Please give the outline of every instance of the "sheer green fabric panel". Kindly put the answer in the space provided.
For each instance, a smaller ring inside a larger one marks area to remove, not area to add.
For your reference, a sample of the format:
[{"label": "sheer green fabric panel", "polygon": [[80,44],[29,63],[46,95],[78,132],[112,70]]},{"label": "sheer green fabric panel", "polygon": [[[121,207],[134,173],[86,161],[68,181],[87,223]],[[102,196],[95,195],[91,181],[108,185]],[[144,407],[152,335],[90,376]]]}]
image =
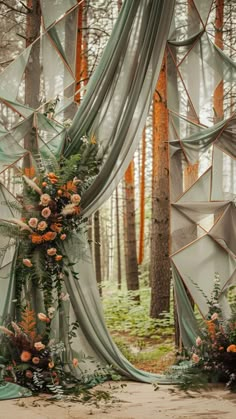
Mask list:
[{"label": "sheer green fabric panel", "polygon": [[94,182],[84,196],[82,205],[86,216],[94,211],[109,197],[123,174],[131,159],[141,135],[151,101],[161,64],[167,36],[167,29],[170,23],[174,5],[174,1],[126,1],[119,16],[110,40],[105,50],[99,65],[88,85],[87,92],[70,129],[68,133],[70,140],[65,144],[64,155],[69,156],[79,151],[81,134],[87,133],[95,135],[99,145],[99,157],[103,157],[104,161],[103,167]]},{"label": "sheer green fabric panel", "polygon": [[[221,290],[220,303],[224,317],[230,316],[230,308],[227,298],[227,289],[236,283],[234,214],[235,215],[236,148],[234,132],[235,120],[235,62],[231,43],[227,41],[227,34],[222,37],[222,50],[216,44],[216,7],[213,1],[194,0],[190,2],[177,0],[168,43],[168,89],[170,164],[171,226],[171,260],[174,265],[173,278],[176,295],[181,335],[185,345],[194,344],[193,335],[195,321],[194,314],[185,291],[186,286],[203,317],[207,314],[208,306],[203,293],[209,298],[214,286],[215,275],[219,273]],[[223,108],[220,112],[216,107],[217,96]],[[228,11],[225,3],[224,14]],[[235,4],[231,9],[235,12]],[[222,24],[227,25],[226,20]]]},{"label": "sheer green fabric panel", "polygon": [[190,303],[188,298],[181,278],[176,268],[172,262],[172,274],[174,282],[174,286],[175,300],[179,318],[181,318],[180,327],[180,337],[183,343],[186,348],[190,348],[195,345],[196,338],[199,334],[199,328]]},{"label": "sheer green fabric panel", "polygon": [[[84,208],[87,215],[99,207],[111,193],[122,175],[140,138],[156,84],[164,50],[174,5],[174,0],[126,0],[101,61],[90,82],[82,104],[69,130],[65,129],[64,122],[75,115],[78,106],[73,102],[73,94],[75,86],[75,50],[76,10],[77,2],[71,0],[52,2],[41,1],[41,5],[44,18],[45,31],[35,43],[13,62],[10,71],[14,80],[11,95],[3,89],[0,100],[1,108],[9,116],[1,130],[0,146],[2,151],[0,159],[1,181],[15,200],[20,191],[14,182],[14,175],[22,172],[24,156],[29,153],[36,167],[37,159],[44,158],[58,157],[64,153],[67,158],[80,150],[80,137],[84,134],[95,135],[99,146],[99,157],[103,157],[103,166],[99,175],[84,197]],[[66,360],[81,353],[92,356],[98,363],[114,365],[120,374],[128,378],[145,382],[168,382],[163,377],[139,371],[130,364],[119,351],[110,336],[105,324],[88,246],[82,235],[74,237],[65,250],[70,258],[74,260],[80,274],[78,283],[70,273],[65,279],[64,292],[68,294],[69,301],[64,301],[52,329],[52,335],[66,344]],[[10,254],[3,253],[0,269],[1,283],[1,315],[5,318],[14,316],[15,283],[14,265],[17,254],[13,247]],[[35,86],[46,103],[35,109],[25,102],[25,74],[40,49],[39,67],[35,74]],[[31,303],[36,312],[43,311],[41,291],[29,285],[23,294]],[[55,115],[55,120],[50,120],[45,114],[46,106],[59,95],[60,99]],[[68,341],[69,324],[67,318],[72,322],[76,320],[81,324],[72,346]],[[33,153],[25,148],[25,137],[32,134],[37,135],[38,153]],[[0,80],[8,88],[7,68],[0,76]],[[86,359],[85,368],[93,370],[95,365]],[[11,219],[10,207],[6,206],[5,218]],[[4,392],[2,398],[11,397]],[[9,199],[4,195],[3,200]]]},{"label": "sheer green fabric panel", "polygon": [[[65,279],[65,284],[66,290],[70,296],[71,306],[75,315],[75,318],[79,321],[80,325],[77,338],[73,343],[72,348],[73,353],[79,350],[83,351],[94,359],[96,359],[104,365],[113,365],[122,376],[135,380],[149,383],[154,382],[159,382],[167,385],[171,380],[163,376],[150,373],[136,369],[122,354],[114,343],[106,327],[102,308],[96,283],[94,280],[95,276],[91,259],[89,245],[86,239],[86,235],[81,232],[78,236],[74,235],[70,241],[65,243],[63,251],[66,253],[70,261],[76,263],[72,268],[80,273],[80,280],[75,280],[72,274]],[[88,368],[87,362],[85,367]],[[75,253],[74,249],[78,249]],[[92,368],[92,364],[88,367]]]}]

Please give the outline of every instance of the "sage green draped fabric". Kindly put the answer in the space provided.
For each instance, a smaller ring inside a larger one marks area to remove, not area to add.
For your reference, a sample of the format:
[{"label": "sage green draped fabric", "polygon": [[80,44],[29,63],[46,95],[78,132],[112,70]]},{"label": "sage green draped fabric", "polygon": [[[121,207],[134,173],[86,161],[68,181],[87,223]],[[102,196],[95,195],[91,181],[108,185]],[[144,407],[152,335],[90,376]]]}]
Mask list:
[{"label": "sage green draped fabric", "polygon": [[161,60],[166,43],[167,29],[170,24],[173,9],[174,1],[133,1],[125,2],[107,46],[101,59],[101,63],[95,72],[88,85],[85,97],[78,111],[68,132],[68,138],[65,145],[64,154],[67,157],[79,151],[81,143],[80,137],[86,132],[91,135],[95,135],[100,147],[99,154],[105,161],[99,174],[83,198],[82,204],[85,214],[88,215],[96,210],[111,194],[128,165],[133,155],[139,141],[151,102],[161,64]]},{"label": "sage green draped fabric", "polygon": [[[207,297],[209,300],[214,287],[215,276],[219,275],[221,292],[219,301],[224,317],[230,316],[231,312],[227,296],[229,288],[236,285],[235,234],[234,218],[235,214],[236,149],[235,136],[236,121],[235,116],[235,57],[228,42],[226,32],[227,20],[224,20],[222,50],[216,43],[216,9],[215,2],[194,0],[190,2],[177,1],[168,42],[168,87],[170,170],[171,224],[171,260],[173,267],[173,279],[182,340],[185,346],[192,347],[199,332],[194,313],[189,301],[188,294],[192,297],[202,316],[206,316],[208,311]],[[221,111],[216,106],[217,102],[222,105]],[[231,12],[235,12],[236,7],[233,3]],[[227,14],[227,3],[224,10]]]},{"label": "sage green draped fabric", "polygon": [[[62,153],[67,158],[80,151],[81,136],[86,135],[95,136],[98,146],[98,158],[103,158],[103,165],[97,177],[83,198],[84,215],[90,214],[108,198],[125,171],[140,138],[157,80],[174,7],[174,0],[126,0],[123,6],[103,56],[88,85],[87,90],[79,109],[74,101],[75,79],[75,39],[77,16],[77,2],[72,0],[52,2],[42,0],[41,5],[45,30],[37,41],[25,50],[0,76],[1,89],[0,100],[1,110],[11,109],[12,114],[1,131],[0,143],[1,151],[0,159],[1,191],[4,200],[5,189],[11,196],[11,200],[17,200],[19,186],[14,183],[14,175],[22,169],[24,157],[30,154],[36,166],[46,159],[59,158]],[[52,328],[52,337],[62,339],[66,346],[66,358],[82,353],[92,356],[94,360],[105,365],[114,365],[118,372],[128,378],[144,382],[165,381],[162,377],[137,370],[124,357],[113,343],[105,324],[88,245],[82,233],[73,237],[65,246],[64,250],[69,258],[75,262],[80,275],[78,283],[70,273],[65,277],[64,292],[69,294],[70,301],[64,301]],[[6,250],[2,247],[0,272],[2,293],[1,297],[0,316],[2,320],[14,313],[15,285],[14,264],[17,250],[13,246]],[[39,57],[40,67],[38,84],[47,103],[38,109],[25,105],[21,81],[39,46],[42,50]],[[80,327],[72,345],[68,341],[68,315],[71,322],[78,320]],[[37,137],[38,151],[24,149],[24,137],[36,133]],[[32,288],[26,291],[31,293],[31,306],[36,309],[42,305],[42,297],[40,291]],[[53,120],[47,119],[47,106],[59,96],[60,100]],[[10,206],[1,206],[1,218],[7,219],[12,218]],[[73,120],[71,126],[67,131],[66,122],[68,118]],[[88,361],[85,368],[95,369],[93,365]],[[8,397],[5,391],[2,398]],[[16,390],[15,398],[20,394]]]}]

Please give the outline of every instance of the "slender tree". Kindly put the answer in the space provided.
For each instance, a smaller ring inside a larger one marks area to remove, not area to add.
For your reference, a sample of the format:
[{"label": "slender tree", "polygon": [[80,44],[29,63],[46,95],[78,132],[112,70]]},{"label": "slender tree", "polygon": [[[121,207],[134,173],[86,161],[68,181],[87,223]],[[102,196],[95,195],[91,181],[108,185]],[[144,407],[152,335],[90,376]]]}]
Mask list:
[{"label": "slender tree", "polygon": [[[35,109],[39,108],[40,102],[39,103],[40,91],[40,43],[36,42],[32,49],[31,56],[26,67],[25,74],[25,104]],[[27,14],[26,29],[26,46],[28,46],[36,40],[40,36],[41,18],[40,0],[28,0],[27,5],[29,13]],[[26,135],[24,141],[24,145],[25,149],[29,150],[37,156],[38,151],[37,132],[36,127],[33,127],[31,132]],[[24,165],[25,173],[30,176],[34,176],[34,172],[30,158],[30,154],[24,158]]]},{"label": "slender tree", "polygon": [[151,236],[150,276],[151,282],[151,304],[150,313],[151,317],[156,318],[164,311],[169,311],[170,303],[170,273],[169,250],[169,178],[168,139],[168,123],[167,100],[167,83],[166,66],[167,58],[165,53],[161,69],[154,96],[153,105],[153,156],[152,179],[152,213]]},{"label": "slender tree", "polygon": [[117,246],[117,283],[118,289],[121,289],[121,256],[120,237],[120,221],[119,202],[119,198],[118,187],[117,187],[115,192],[116,208],[116,228]]},{"label": "slender tree", "polygon": [[[215,45],[219,48],[223,50],[223,35],[224,13],[224,0],[216,0],[216,4],[215,27]],[[214,92],[213,104],[215,117],[214,119],[215,123],[216,123],[223,119],[224,113],[223,108],[224,110],[224,91],[223,80],[221,80],[217,86]]]},{"label": "slender tree", "polygon": [[144,256],[144,239],[145,217],[145,174],[146,152],[146,136],[145,129],[144,127],[142,138],[142,148],[141,163],[140,184],[140,221],[139,242],[139,247],[138,264],[142,264]]},{"label": "slender tree", "polygon": [[[137,261],[136,238],[135,210],[135,196],[134,173],[134,161],[132,160],[125,174],[125,223],[124,227],[126,231],[125,240],[126,238],[126,274],[127,286],[128,290],[139,290],[138,266]],[[139,300],[138,296],[135,300]]]}]

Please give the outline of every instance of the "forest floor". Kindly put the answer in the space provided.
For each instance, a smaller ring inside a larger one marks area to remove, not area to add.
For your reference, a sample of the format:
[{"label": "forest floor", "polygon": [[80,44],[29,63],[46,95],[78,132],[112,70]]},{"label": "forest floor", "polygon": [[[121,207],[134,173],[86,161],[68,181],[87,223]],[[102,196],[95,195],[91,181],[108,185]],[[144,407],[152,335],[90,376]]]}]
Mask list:
[{"label": "forest floor", "polygon": [[130,382],[115,383],[113,382],[101,385],[95,390],[109,393],[110,397],[99,401],[95,400],[83,404],[75,400],[54,401],[50,401],[47,396],[4,401],[0,401],[0,419],[84,419],[88,418],[103,419],[144,419],[148,418],[161,419],[234,419],[236,410],[236,395],[228,392],[222,387],[211,387],[210,390],[199,393],[190,392],[187,394],[179,390],[172,386],[160,386],[155,392],[152,385]]},{"label": "forest floor", "polygon": [[[145,419],[151,417],[155,419],[234,419],[236,411],[236,394],[229,393],[224,386],[210,386],[208,390],[197,392],[186,392],[179,390],[176,386],[166,385],[154,386],[150,384],[145,384],[127,381],[120,381],[116,382],[107,382],[92,389],[93,397],[84,403],[76,397],[68,397],[60,401],[50,401],[48,395],[0,402],[0,419],[84,419],[88,418],[103,419]],[[175,354],[172,336],[160,340],[147,338],[141,339],[122,332],[113,334],[113,336],[120,344],[128,354],[132,362],[137,368],[156,373],[163,373],[174,363]]]}]

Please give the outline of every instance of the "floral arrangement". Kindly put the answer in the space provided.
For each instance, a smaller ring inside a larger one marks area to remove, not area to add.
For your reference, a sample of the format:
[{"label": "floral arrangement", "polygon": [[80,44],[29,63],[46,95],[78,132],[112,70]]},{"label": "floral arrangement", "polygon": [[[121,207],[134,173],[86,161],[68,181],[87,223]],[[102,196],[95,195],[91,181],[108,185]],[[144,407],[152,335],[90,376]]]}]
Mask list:
[{"label": "floral arrangement", "polygon": [[68,294],[63,291],[63,278],[69,267],[72,274],[78,280],[78,273],[72,267],[64,250],[64,243],[81,227],[81,223],[87,220],[81,217],[81,197],[88,187],[98,170],[98,163],[95,158],[97,147],[96,143],[87,144],[83,141],[81,150],[83,157],[79,154],[67,159],[62,158],[59,163],[46,162],[50,170],[45,170],[32,179],[23,173],[21,179],[23,186],[23,193],[19,200],[19,204],[7,202],[8,206],[13,206],[13,211],[21,216],[6,220],[0,220],[0,234],[10,237],[18,246],[15,270],[16,276],[16,306],[19,313],[22,305],[22,291],[26,289],[29,282],[43,291],[44,303],[46,311],[53,306],[58,308],[63,300],[68,298]]},{"label": "floral arrangement", "polygon": [[182,374],[180,377],[180,387],[185,389],[192,388],[198,388],[210,382],[219,382],[226,383],[226,387],[232,391],[236,391],[236,313],[233,312],[231,318],[227,320],[223,319],[221,310],[219,305],[220,285],[219,275],[216,275],[214,288],[209,300],[205,295],[208,303],[209,312],[200,329],[200,334],[196,338],[195,344],[187,355],[187,362],[181,362],[180,367],[183,366]]},{"label": "floral arrangement", "polygon": [[[41,336],[37,334],[36,321],[36,315],[34,311],[30,309],[29,303],[21,314],[22,320],[17,323],[12,321],[9,327],[0,326],[0,330],[4,333],[5,337],[2,343],[2,355],[1,360],[5,363],[4,380],[10,382],[16,382],[21,385],[30,389],[33,393],[44,392],[53,393],[58,399],[63,393],[63,389],[66,383],[66,377],[63,369],[62,356],[65,349],[63,343],[54,344],[53,342],[46,343],[45,336]],[[50,323],[51,319],[43,313],[38,313],[38,319],[42,322]],[[78,358],[72,360],[73,367],[78,367]]]}]

